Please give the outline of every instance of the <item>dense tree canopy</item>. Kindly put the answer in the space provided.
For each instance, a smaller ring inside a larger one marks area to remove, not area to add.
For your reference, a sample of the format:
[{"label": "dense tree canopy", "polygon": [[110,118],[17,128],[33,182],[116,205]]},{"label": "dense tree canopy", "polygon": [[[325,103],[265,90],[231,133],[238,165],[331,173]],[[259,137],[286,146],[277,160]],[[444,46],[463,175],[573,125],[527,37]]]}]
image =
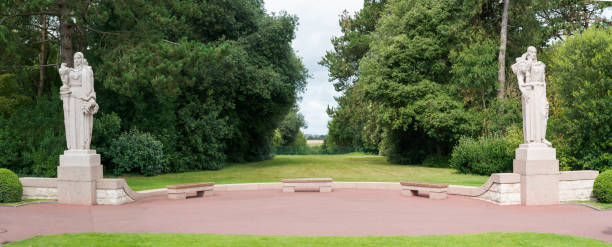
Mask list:
[{"label": "dense tree canopy", "polygon": [[[404,163],[418,163],[429,155],[448,154],[461,136],[503,135],[510,126],[521,126],[520,95],[517,89],[515,76],[505,69],[507,81],[501,91],[506,99],[496,98],[500,30],[504,1],[454,1],[390,0],[386,1],[366,1],[362,10],[352,15],[345,14],[339,19],[343,35],[332,39],[334,49],[325,55],[320,64],[327,66],[336,90],[345,92],[338,100],[339,106],[328,111],[332,119],[329,123],[329,134],[326,140],[326,145],[375,146],[393,162]],[[542,1],[512,0],[509,4],[505,63],[507,67],[531,45],[544,49],[555,39],[561,39],[573,33],[578,33],[591,25],[606,26],[610,22],[600,15],[607,3],[571,3],[564,1]]]},{"label": "dense tree canopy", "polygon": [[549,121],[552,128],[552,136],[559,151],[562,165],[567,169],[591,169],[603,171],[612,168],[612,59],[612,30],[608,29],[590,28],[581,34],[568,37],[565,41],[553,46],[549,53],[548,73],[549,97],[555,99],[552,108],[553,117]]},{"label": "dense tree canopy", "polygon": [[[270,157],[270,145],[274,132],[295,104],[299,93],[304,89],[307,76],[306,70],[291,48],[291,42],[295,37],[297,18],[284,13],[268,14],[259,0],[179,1],[157,1],[129,0],[125,1],[89,1],[81,3],[58,1],[10,1],[1,3],[0,40],[0,55],[16,57],[11,61],[3,59],[0,65],[1,78],[0,85],[10,84],[10,88],[0,90],[3,107],[25,104],[22,96],[37,101],[57,117],[49,127],[26,129],[23,135],[3,123],[0,136],[8,138],[3,144],[16,148],[17,157],[2,160],[1,167],[10,167],[22,173],[51,175],[61,148],[39,152],[55,162],[45,164],[50,172],[40,173],[29,169],[39,163],[26,147],[9,139],[40,143],[31,139],[34,131],[53,131],[56,146],[63,145],[61,106],[57,94],[60,83],[54,66],[65,61],[63,52],[60,60],[58,50],[65,51],[65,42],[59,42],[59,34],[63,35],[65,23],[70,24],[73,51],[82,51],[95,72],[95,86],[101,111],[96,117],[96,131],[103,130],[109,135],[102,136],[94,134],[93,145],[101,152],[106,166],[113,166],[110,158],[103,153],[119,134],[134,129],[149,133],[163,144],[165,159],[165,171],[178,171],[198,169],[219,169],[227,161],[261,160]],[[46,78],[43,94],[39,97],[34,93],[39,82],[38,73],[41,35],[40,16],[44,15],[49,25],[44,32],[48,36]],[[26,113],[33,115],[44,113],[35,107],[28,106],[18,110],[19,114],[3,110],[4,121],[19,123]],[[74,10],[64,15],[57,13],[64,7]]]}]

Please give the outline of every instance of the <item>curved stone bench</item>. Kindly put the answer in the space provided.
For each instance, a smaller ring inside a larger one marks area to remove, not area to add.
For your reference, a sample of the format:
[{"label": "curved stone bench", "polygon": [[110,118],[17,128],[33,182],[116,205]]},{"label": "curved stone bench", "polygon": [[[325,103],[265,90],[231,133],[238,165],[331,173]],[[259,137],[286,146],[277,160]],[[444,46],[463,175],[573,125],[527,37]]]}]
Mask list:
[{"label": "curved stone bench", "polygon": [[400,182],[402,189],[402,194],[408,196],[417,196],[420,191],[425,191],[429,192],[429,198],[436,200],[447,199],[447,191],[449,186],[448,184],[434,183],[420,182],[408,181],[406,182]]},{"label": "curved stone bench", "polygon": [[168,185],[167,187],[168,199],[184,199],[188,198],[187,194],[191,194],[196,193],[195,196],[189,196],[192,197],[200,197],[204,196],[208,197],[213,195],[213,190],[215,183],[213,182],[201,182],[199,183],[180,184],[174,185]]},{"label": "curved stone bench", "polygon": [[332,191],[332,178],[303,178],[301,179],[282,179],[282,184],[283,192],[307,191],[330,192]]}]

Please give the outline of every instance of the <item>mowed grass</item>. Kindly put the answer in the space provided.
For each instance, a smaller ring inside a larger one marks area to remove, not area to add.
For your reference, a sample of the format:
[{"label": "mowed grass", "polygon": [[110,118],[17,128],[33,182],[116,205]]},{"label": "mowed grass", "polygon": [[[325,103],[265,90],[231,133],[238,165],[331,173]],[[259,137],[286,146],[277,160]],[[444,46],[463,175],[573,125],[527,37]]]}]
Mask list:
[{"label": "mowed grass", "polygon": [[125,177],[131,188],[135,190],[143,190],[163,188],[167,185],[207,181],[211,181],[219,184],[265,182],[279,182],[284,178],[323,178],[330,177],[335,181],[390,182],[409,181],[407,180],[417,181],[447,183],[457,185],[464,185],[479,186],[487,182],[488,176],[482,176],[459,174],[453,169],[445,168],[436,168],[413,165],[397,165],[388,163],[383,156],[352,154],[354,155],[277,155],[274,159],[258,162],[228,165],[224,169],[216,171],[202,171],[168,174],[150,177],[138,176]]},{"label": "mowed grass", "polygon": [[596,207],[600,209],[606,209],[604,210],[612,209],[612,203],[605,203],[594,201],[569,201],[567,202],[574,203],[578,203],[587,204]]},{"label": "mowed grass", "polygon": [[17,202],[10,202],[0,203],[0,206],[17,206],[24,205],[29,203],[42,202],[56,201],[57,200],[49,199],[27,199]]},{"label": "mowed grass", "polygon": [[553,246],[557,247],[594,246],[611,246],[610,244],[597,240],[574,236],[536,233],[495,233],[425,236],[401,236],[381,237],[377,236],[359,237],[318,237],[276,236],[228,235],[177,234],[125,233],[111,234],[103,233],[86,233],[82,234],[67,234],[44,236],[40,236],[6,245],[8,247],[63,246],[67,247],[76,246],[80,247],[95,246],[113,247],[118,246],[124,247],[133,246],[163,246],[167,247],[198,246],[246,246],[253,247],[282,246],[286,247],[301,246],[343,246],[360,247],[397,246],[469,246],[473,247],[506,246]]}]

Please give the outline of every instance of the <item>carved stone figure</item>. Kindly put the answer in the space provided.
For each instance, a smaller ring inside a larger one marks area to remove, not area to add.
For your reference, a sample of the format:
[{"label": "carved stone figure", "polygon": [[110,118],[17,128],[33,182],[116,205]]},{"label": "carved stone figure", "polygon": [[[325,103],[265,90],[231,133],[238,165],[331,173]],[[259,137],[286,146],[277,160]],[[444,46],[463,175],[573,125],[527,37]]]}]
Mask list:
[{"label": "carved stone figure", "polygon": [[545,64],[537,60],[537,52],[535,47],[530,46],[522,56],[516,59],[516,63],[511,66],[513,72],[517,75],[519,88],[522,94],[523,131],[525,144],[538,143],[544,144],[549,147],[552,147],[551,143],[545,139],[548,116],[549,106],[546,96]]},{"label": "carved stone figure", "polygon": [[65,63],[62,63],[59,72],[63,85],[60,89],[60,94],[63,102],[64,116],[67,146],[68,150],[89,150],[92,136],[93,116],[98,110],[99,106],[96,102],[96,94],[94,90],[94,80],[92,68],[88,64],[81,51],[74,54],[74,68],[67,67]]}]

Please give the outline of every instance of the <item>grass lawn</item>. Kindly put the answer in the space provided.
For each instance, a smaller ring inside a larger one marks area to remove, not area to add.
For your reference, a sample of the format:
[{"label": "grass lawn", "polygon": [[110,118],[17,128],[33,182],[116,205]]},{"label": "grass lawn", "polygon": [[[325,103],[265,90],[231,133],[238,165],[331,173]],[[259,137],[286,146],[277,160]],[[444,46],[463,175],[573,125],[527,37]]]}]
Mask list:
[{"label": "grass lawn", "polygon": [[0,205],[7,206],[18,206],[34,202],[47,201],[56,201],[52,199],[27,199],[22,201],[16,202],[0,203]]},{"label": "grass lawn", "polygon": [[209,247],[214,246],[282,246],[286,247],[299,246],[413,246],[513,246],[572,246],[612,246],[599,240],[563,235],[532,233],[493,233],[427,236],[355,237],[318,237],[274,236],[230,235],[183,234],[121,233],[117,234],[95,233],[85,233],[83,234],[67,234],[44,236],[39,236],[6,245],[7,247],[28,246],[34,247],[41,246],[103,246],[107,247],[118,246],[205,246]]},{"label": "grass lawn", "polygon": [[587,204],[596,207],[600,209],[612,209],[612,203],[604,203],[593,201],[569,201],[567,202],[574,203],[578,203]]},{"label": "grass lawn", "polygon": [[167,174],[152,177],[136,176],[124,177],[133,190],[144,190],[162,188],[170,184],[178,184],[195,182],[210,181],[220,184],[262,182],[279,182],[284,178],[330,177],[337,181],[357,181],[396,182],[410,180],[429,182],[439,182],[460,185],[480,186],[487,181],[488,176],[481,176],[461,174],[457,174],[454,169],[407,165],[396,165],[388,163],[383,156],[352,154],[354,155],[277,155],[274,159],[258,162],[228,165],[224,169],[216,171],[203,171]]}]

